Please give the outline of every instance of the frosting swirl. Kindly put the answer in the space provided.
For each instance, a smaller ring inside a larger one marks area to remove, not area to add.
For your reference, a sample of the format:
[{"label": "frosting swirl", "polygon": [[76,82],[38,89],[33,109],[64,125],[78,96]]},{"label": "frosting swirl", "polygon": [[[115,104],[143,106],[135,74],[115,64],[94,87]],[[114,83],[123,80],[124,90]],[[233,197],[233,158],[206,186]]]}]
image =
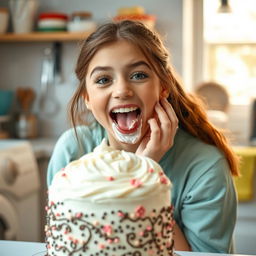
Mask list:
[{"label": "frosting swirl", "polygon": [[57,173],[54,177],[52,184],[49,189],[53,197],[58,200],[86,198],[92,202],[110,202],[114,200],[131,201],[155,195],[168,190],[170,194],[171,181],[166,177],[160,165],[150,158],[139,156],[133,153],[120,150],[116,150],[106,144],[106,140],[103,140],[101,144],[97,147],[93,151],[70,163],[62,170]]}]

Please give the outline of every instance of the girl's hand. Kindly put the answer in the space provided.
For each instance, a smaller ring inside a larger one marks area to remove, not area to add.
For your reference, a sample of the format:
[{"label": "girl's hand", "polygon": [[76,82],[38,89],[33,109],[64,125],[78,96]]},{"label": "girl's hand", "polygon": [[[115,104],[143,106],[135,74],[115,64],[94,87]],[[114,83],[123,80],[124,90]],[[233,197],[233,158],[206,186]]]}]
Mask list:
[{"label": "girl's hand", "polygon": [[144,137],[141,143],[136,151],[136,154],[145,156],[149,157],[158,162],[163,156],[167,151],[168,149],[172,147],[175,135],[177,131],[178,125],[178,119],[171,105],[166,98],[162,98],[155,106],[156,118],[152,118],[148,120],[149,126],[149,131]]}]

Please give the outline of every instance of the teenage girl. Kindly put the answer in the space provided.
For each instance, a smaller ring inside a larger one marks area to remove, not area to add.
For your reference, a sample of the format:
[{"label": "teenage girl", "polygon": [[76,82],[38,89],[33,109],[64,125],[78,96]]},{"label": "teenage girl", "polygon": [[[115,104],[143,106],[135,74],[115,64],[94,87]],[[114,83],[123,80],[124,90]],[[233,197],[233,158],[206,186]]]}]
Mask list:
[{"label": "teenage girl", "polygon": [[[93,150],[106,137],[111,147],[150,157],[159,163],[173,183],[172,196],[172,202],[175,208],[174,217],[176,221],[175,232],[175,250],[184,250],[226,253],[233,252],[232,238],[236,220],[237,198],[231,175],[238,175],[238,170],[236,158],[222,133],[212,126],[209,122],[199,100],[185,92],[174,72],[169,60],[169,54],[158,35],[141,24],[130,21],[124,21],[119,23],[109,23],[101,26],[83,42],[77,64],[76,73],[80,83],[71,101],[70,111],[73,128],[65,132],[58,140],[48,167],[48,185],[50,185],[54,174],[70,162]],[[88,122],[88,111],[95,117],[95,122]]]}]

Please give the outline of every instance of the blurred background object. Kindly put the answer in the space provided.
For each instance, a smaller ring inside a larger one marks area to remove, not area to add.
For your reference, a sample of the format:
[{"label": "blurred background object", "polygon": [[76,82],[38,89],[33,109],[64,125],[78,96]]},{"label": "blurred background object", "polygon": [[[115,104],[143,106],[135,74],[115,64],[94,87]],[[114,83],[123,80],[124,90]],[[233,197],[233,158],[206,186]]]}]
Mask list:
[{"label": "blurred background object", "polygon": [[253,101],[252,105],[251,118],[251,130],[250,139],[250,143],[252,146],[256,146],[256,97]]},{"label": "blurred background object", "polygon": [[13,90],[6,90],[0,89],[0,139],[5,139],[10,137],[10,129],[9,129],[11,118],[10,112],[13,105],[14,98],[14,94]]},{"label": "blurred background object", "polygon": [[215,82],[211,81],[207,82],[202,83],[196,87],[195,92],[203,101],[204,102],[207,109],[207,114],[210,121],[217,127],[222,129],[226,129],[227,128],[228,116],[229,100],[229,96],[227,91],[224,86]]},{"label": "blurred background object", "polygon": [[7,32],[9,17],[9,12],[7,8],[0,7],[0,34],[3,34]]},{"label": "blurred background object", "polygon": [[38,0],[9,0],[12,24],[14,33],[28,33],[33,31],[34,27],[35,20],[35,16],[37,12],[38,6]]},{"label": "blurred background object", "polygon": [[17,100],[19,104],[20,108],[20,110],[16,118],[16,135],[18,138],[25,139],[29,139],[36,138],[38,135],[38,130],[37,123],[38,123],[36,115],[32,112],[32,106],[34,102],[36,96],[34,91],[31,87],[23,88],[19,87],[16,92],[17,96]]},{"label": "blurred background object", "polygon": [[12,104],[14,99],[14,94],[13,90],[1,89],[0,90],[0,116],[4,116],[9,114],[11,109]]},{"label": "blurred background object", "polygon": [[39,15],[37,23],[37,30],[41,32],[51,32],[66,31],[67,29],[67,27],[68,15],[64,13],[58,12],[44,12]]},{"label": "blurred background object", "polygon": [[96,23],[92,18],[92,13],[88,11],[76,11],[71,14],[67,27],[69,32],[79,32],[88,31],[92,31],[96,29]]},{"label": "blurred background object", "polygon": [[115,20],[113,21],[129,20],[138,21],[142,23],[151,29],[154,29],[155,26],[156,16],[152,15],[146,14],[144,7],[140,6],[134,6],[130,7],[122,7],[118,9],[117,14],[113,19]]}]

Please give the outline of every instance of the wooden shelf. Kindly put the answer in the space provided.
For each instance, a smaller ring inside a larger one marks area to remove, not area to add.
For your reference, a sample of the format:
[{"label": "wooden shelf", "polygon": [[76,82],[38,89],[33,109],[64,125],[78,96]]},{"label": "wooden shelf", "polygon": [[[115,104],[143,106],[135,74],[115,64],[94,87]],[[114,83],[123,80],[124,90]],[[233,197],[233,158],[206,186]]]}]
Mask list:
[{"label": "wooden shelf", "polygon": [[0,43],[3,42],[38,42],[49,41],[47,42],[54,41],[77,41],[82,40],[88,37],[93,31],[87,31],[85,32],[36,32],[25,34],[17,34],[11,33],[1,34],[0,37]]}]

